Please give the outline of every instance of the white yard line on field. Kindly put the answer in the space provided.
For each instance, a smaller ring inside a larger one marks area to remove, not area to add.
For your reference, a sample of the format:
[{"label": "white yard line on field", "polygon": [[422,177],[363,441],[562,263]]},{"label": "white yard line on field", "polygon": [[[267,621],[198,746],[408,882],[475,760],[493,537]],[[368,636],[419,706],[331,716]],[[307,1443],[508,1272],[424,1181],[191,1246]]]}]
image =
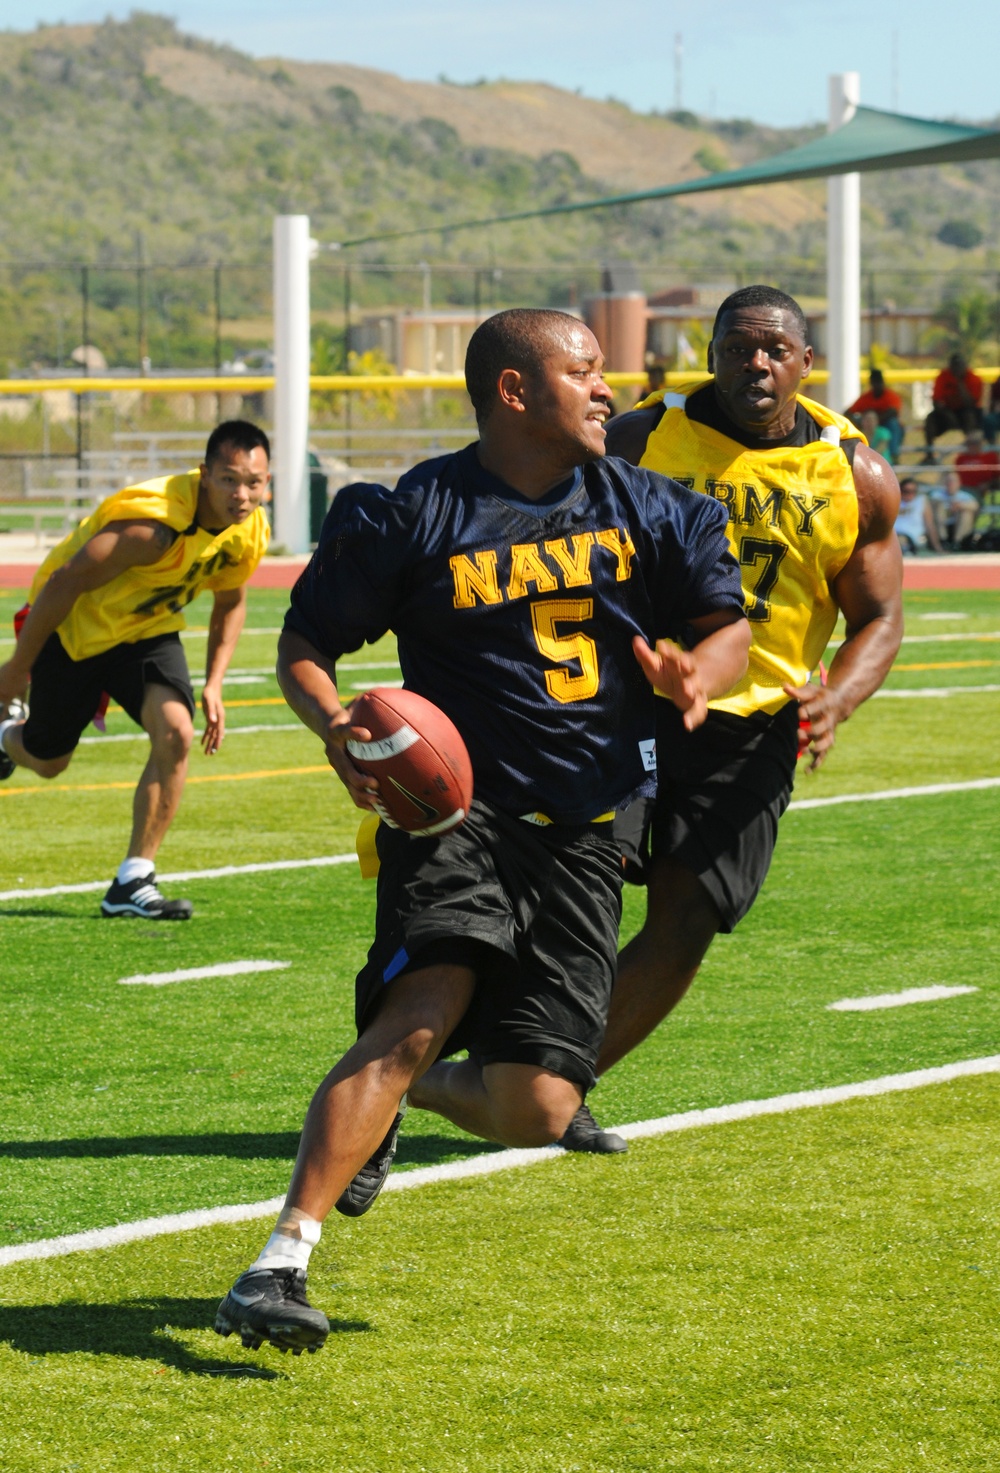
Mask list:
[{"label": "white yard line on field", "polygon": [[821,798],[797,800],[789,803],[789,810],[806,810],[852,803],[884,801],[895,799],[938,795],[958,792],[996,788],[1000,786],[1000,776],[960,782],[933,784],[855,794],[845,794]]},{"label": "white yard line on field", "polygon": [[[963,1077],[1000,1072],[1000,1054],[848,1084],[685,1112],[613,1128],[626,1139],[638,1139],[867,1098],[944,1083]],[[258,1202],[195,1210],[52,1238],[0,1247],[0,1266],[119,1246],[130,1242],[227,1223],[250,1221],[275,1215],[283,1205],[283,1196]],[[565,1153],[558,1145],[541,1148],[505,1150],[454,1162],[403,1171],[389,1177],[384,1192],[407,1190],[441,1182],[466,1179],[560,1159]]]},{"label": "white yard line on field", "polygon": [[215,964],[183,969],[145,974],[137,974],[118,979],[119,985],[137,985],[160,986],[183,981],[206,978],[225,977],[264,972],[289,968],[292,963],[270,960],[243,960],[232,962]]},{"label": "white yard line on field", "polygon": [[1000,684],[939,687],[882,689],[874,693],[876,698],[943,698],[962,695],[1000,692]]},{"label": "white yard line on field", "polygon": [[965,994],[976,993],[979,989],[975,986],[962,985],[954,986],[936,984],[931,986],[910,988],[896,993],[844,999],[828,1004],[827,1010],[851,1012],[889,1009],[916,1003],[943,999]]},{"label": "white yard line on field", "polygon": [[[358,861],[355,852],[345,854],[310,858],[251,863],[244,865],[158,874],[158,883],[227,878],[241,875],[337,865]],[[75,884],[43,888],[11,890],[0,892],[0,900],[49,897],[53,895],[87,893],[107,889],[112,880],[105,879]]]},{"label": "white yard line on field", "polygon": [[[309,735],[308,729],[297,722],[261,724],[242,726],[227,725],[225,729],[225,737],[240,734],[256,734],[277,731],[297,731]],[[135,731],[117,734],[82,737],[78,745],[111,743],[138,740],[148,740],[147,733],[141,729]]]},{"label": "white yard line on field", "polygon": [[[892,800],[1000,787],[1000,776],[964,782],[945,783],[795,801],[789,805],[789,811],[813,809],[844,804]],[[336,865],[356,862],[357,856],[352,852],[338,855],[225,866],[201,870],[189,870],[158,875],[159,883],[226,878],[240,875]],[[90,893],[105,889],[111,884],[110,878],[94,881],[40,888],[23,888],[0,891],[0,901],[40,898],[58,895]]]}]

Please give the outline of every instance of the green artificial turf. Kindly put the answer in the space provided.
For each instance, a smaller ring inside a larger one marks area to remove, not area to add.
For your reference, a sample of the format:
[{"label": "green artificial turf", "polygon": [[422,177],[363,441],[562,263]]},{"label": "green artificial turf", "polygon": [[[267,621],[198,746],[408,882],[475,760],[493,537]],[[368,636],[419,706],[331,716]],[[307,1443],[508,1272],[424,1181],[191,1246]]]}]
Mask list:
[{"label": "green artificial turf", "polygon": [[[0,1267],[0,1469],[268,1467],[292,1470],[700,1469],[963,1473],[997,1467],[995,1079],[985,1079],[636,1144],[623,1161],[578,1160],[390,1197],[362,1224],[332,1224],[315,1259],[314,1297],[338,1318],[338,1334],[315,1361],[249,1355],[207,1330],[218,1297],[267,1232],[267,1222],[161,1238],[111,1251]],[[170,885],[195,901],[195,920],[182,926],[99,919],[99,892],[0,900],[2,1075],[0,1079],[0,1244],[16,1244],[154,1215],[272,1197],[284,1191],[305,1105],[319,1077],[353,1038],[353,981],[370,939],[375,892],[350,863]],[[1000,992],[995,979],[1000,788],[790,810],[763,895],[734,935],[716,940],[697,983],[670,1021],[601,1082],[591,1104],[608,1125],[996,1054],[1000,1037]],[[253,593],[249,620],[227,694],[231,735],[217,759],[194,755],[185,803],[160,856],[160,872],[350,853],[358,819],[311,734],[296,728],[271,675],[285,593]],[[144,740],[86,743],[56,784],[20,773],[0,787],[0,891],[107,879],[125,847],[132,786],[145,758]],[[797,800],[1000,777],[994,741],[1000,694],[972,690],[945,698],[875,698],[845,725],[824,769],[798,779]],[[1000,598],[989,593],[909,595],[907,639],[887,686],[906,690],[1000,684]],[[491,1149],[439,1120],[411,1110],[400,1146],[399,1170]],[[128,975],[244,959],[288,961],[287,970],[146,987],[118,985]],[[935,983],[976,987],[962,996],[877,1013],[829,1012],[831,1001]],[[391,639],[344,661],[345,689],[398,679]],[[622,936],[641,925],[644,893],[628,888]],[[205,650],[197,626],[187,642],[193,672]],[[129,733],[127,717],[110,713],[109,736]],[[21,597],[0,595],[0,628]]]},{"label": "green artificial turf", "polygon": [[333,1334],[321,1354],[295,1360],[216,1338],[209,1327],[218,1297],[261,1240],[258,1225],[218,1228],[3,1271],[0,1366],[9,1414],[0,1429],[0,1465],[39,1473],[268,1467],[287,1473],[460,1473],[578,1473],[730,1470],[734,1473],[959,1473],[993,1473],[1000,1457],[997,1397],[997,1219],[1000,1185],[993,1126],[1000,1095],[995,1077],[639,1142],[622,1160],[579,1158],[386,1198],[363,1224],[334,1219],[313,1259],[311,1294],[333,1318]]}]

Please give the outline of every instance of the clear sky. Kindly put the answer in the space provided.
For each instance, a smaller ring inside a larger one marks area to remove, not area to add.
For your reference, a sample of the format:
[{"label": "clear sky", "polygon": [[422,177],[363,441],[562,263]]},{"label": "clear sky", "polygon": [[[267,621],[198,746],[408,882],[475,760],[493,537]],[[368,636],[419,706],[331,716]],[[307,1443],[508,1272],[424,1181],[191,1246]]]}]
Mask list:
[{"label": "clear sky", "polygon": [[[750,5],[741,0],[613,0],[601,6],[572,0],[374,0],[367,4],[325,0],[172,0],[162,8],[186,31],[257,55],[346,62],[387,70],[409,78],[468,82],[483,77],[546,81],[599,98],[613,96],[638,109],[671,110],[676,102],[675,36],[682,36],[681,106],[716,117],[742,116],[781,126],[826,120],[826,76],[833,71],[858,70],[864,102],[920,115],[976,121],[1000,116],[1000,3],[996,0],[966,0],[954,10],[936,0],[789,0]],[[0,27],[21,31],[41,22],[78,22],[125,16],[136,5],[108,0],[0,0]],[[155,0],[146,0],[143,9],[159,10]]]}]

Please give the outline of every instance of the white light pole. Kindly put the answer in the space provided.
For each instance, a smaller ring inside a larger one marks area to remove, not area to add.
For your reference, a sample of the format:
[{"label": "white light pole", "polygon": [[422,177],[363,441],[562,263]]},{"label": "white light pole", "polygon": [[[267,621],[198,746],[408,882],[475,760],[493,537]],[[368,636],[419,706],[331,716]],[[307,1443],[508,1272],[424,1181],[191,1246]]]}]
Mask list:
[{"label": "white light pole", "polygon": [[[855,173],[831,177],[828,181],[828,277],[827,358],[829,373],[827,401],[830,408],[840,413],[859,396],[860,388],[860,175]],[[829,76],[829,131],[833,131],[852,119],[860,100],[860,80],[857,72]]]},{"label": "white light pole", "polygon": [[310,551],[310,517],[307,460],[309,413],[310,317],[309,263],[310,257],[309,217],[304,215],[276,216],[273,228],[273,294],[275,379],[274,402],[274,538],[296,554]]}]

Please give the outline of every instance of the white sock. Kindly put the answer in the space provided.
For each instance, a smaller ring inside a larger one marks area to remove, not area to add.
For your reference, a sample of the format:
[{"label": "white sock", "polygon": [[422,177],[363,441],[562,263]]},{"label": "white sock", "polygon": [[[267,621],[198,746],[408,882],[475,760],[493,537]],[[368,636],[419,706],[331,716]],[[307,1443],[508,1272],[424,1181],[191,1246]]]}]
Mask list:
[{"label": "white sock", "polygon": [[11,755],[7,752],[4,740],[5,734],[9,727],[22,723],[12,718],[0,722],[0,747],[8,757]]},{"label": "white sock", "polygon": [[311,1252],[320,1239],[322,1225],[317,1221],[300,1215],[295,1225],[280,1221],[258,1258],[250,1265],[251,1269],[299,1268],[306,1271]]},{"label": "white sock", "polygon": [[119,883],[125,885],[136,879],[144,879],[150,877],[154,872],[154,862],[146,858],[134,857],[123,860],[117,872],[116,878]]}]

